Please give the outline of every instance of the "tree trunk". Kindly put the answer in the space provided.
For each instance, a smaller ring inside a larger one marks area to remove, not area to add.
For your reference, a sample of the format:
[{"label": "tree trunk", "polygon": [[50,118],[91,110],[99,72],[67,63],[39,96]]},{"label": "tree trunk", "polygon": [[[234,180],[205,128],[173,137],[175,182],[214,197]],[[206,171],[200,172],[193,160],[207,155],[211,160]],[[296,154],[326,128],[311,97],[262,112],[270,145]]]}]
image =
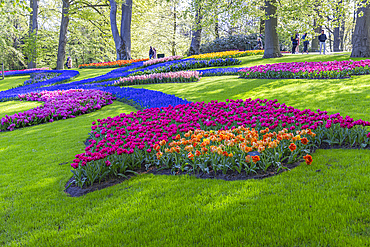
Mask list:
[{"label": "tree trunk", "polygon": [[215,35],[216,39],[219,39],[220,38],[219,29],[219,22],[218,15],[216,15],[215,18]]},{"label": "tree trunk", "polygon": [[315,35],[312,40],[311,50],[314,52],[317,52],[319,49],[319,44],[318,35],[320,34],[322,26],[321,28],[321,26],[317,26],[316,21],[315,19],[314,22],[314,29]]},{"label": "tree trunk", "polygon": [[176,8],[174,5],[173,20],[173,29],[172,46],[172,56],[175,56],[176,54],[176,39],[177,23],[177,15]]},{"label": "tree trunk", "polygon": [[[338,52],[341,51],[340,48],[341,39],[340,32],[341,21],[343,18],[344,17],[340,14],[336,19],[335,17],[334,23],[338,26],[334,28],[333,35],[334,35],[333,50],[334,52]],[[337,14],[339,11],[339,7],[342,3],[342,0],[338,0],[338,7],[336,9]]]},{"label": "tree trunk", "polygon": [[339,52],[340,50],[340,27],[336,27],[335,29],[334,27],[334,38],[333,51],[335,52]]},{"label": "tree trunk", "polygon": [[34,46],[30,55],[29,53],[29,60],[28,67],[29,69],[36,68],[37,65],[36,64],[37,53],[36,46],[37,38],[38,24],[37,20],[38,16],[38,0],[30,0],[30,7],[32,10],[30,15],[29,26],[29,37],[34,39]]},{"label": "tree trunk", "polygon": [[131,31],[132,11],[132,0],[127,0],[125,1],[127,2],[122,4],[122,10],[121,31],[121,35],[123,42],[124,45],[125,43],[124,52],[122,57],[122,60],[130,60],[131,58]]},{"label": "tree trunk", "polygon": [[[260,19],[259,28],[259,34],[261,34],[265,33],[265,22],[264,18],[261,17]],[[260,10],[264,11],[265,10],[263,5],[262,7],[261,5]]]},{"label": "tree trunk", "polygon": [[195,16],[195,24],[196,22],[195,30],[196,28],[195,32],[193,29],[192,34],[192,39],[189,51],[189,56],[194,55],[198,55],[200,52],[200,48],[202,32],[201,22],[202,18],[201,11],[200,7],[197,7],[197,10]]},{"label": "tree trunk", "polygon": [[67,33],[69,21],[69,8],[70,4],[69,0],[63,0],[62,14],[62,18],[60,28],[59,41],[57,59],[57,69],[60,70],[64,69],[64,64],[66,52],[67,37]]},{"label": "tree trunk", "polygon": [[110,14],[110,20],[112,33],[115,44],[117,60],[127,60],[131,59],[131,27],[132,5],[132,0],[127,0],[126,3],[122,4],[122,9],[121,32],[121,36],[118,30],[116,14],[117,14],[117,5],[116,0],[110,0],[110,7],[111,5]]},{"label": "tree trunk", "polygon": [[364,14],[361,16],[357,16],[357,18],[354,32],[352,42],[352,50],[351,57],[370,57],[370,29],[369,31],[370,25],[370,7],[369,5],[366,7],[362,7],[358,9],[357,14],[357,15],[362,12]]},{"label": "tree trunk", "polygon": [[265,49],[263,58],[272,58],[281,57],[282,55],[280,51],[278,35],[276,31],[277,23],[277,18],[276,13],[277,7],[273,4],[276,4],[276,0],[265,0],[265,12],[266,16],[265,27]]},{"label": "tree trunk", "polygon": [[345,24],[344,15],[341,21],[340,32],[339,31],[340,47],[340,51],[344,51],[344,40],[345,36],[344,38],[345,28]]}]

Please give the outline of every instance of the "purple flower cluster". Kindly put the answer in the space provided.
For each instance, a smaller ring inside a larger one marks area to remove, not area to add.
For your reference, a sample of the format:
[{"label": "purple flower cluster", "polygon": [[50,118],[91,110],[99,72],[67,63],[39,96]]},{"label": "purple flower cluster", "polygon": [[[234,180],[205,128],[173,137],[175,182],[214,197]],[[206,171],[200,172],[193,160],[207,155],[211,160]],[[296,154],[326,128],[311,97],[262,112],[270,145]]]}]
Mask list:
[{"label": "purple flower cluster", "polygon": [[109,93],[96,90],[83,90],[54,91],[44,91],[40,93],[31,93],[23,95],[19,95],[19,100],[30,101],[40,101],[45,102],[45,104],[24,112],[15,114],[10,116],[6,116],[0,120],[0,131],[4,131],[8,130],[11,131],[15,129],[47,122],[52,122],[56,120],[71,118],[97,110],[106,105],[112,104],[115,98]]},{"label": "purple flower cluster", "polygon": [[34,84],[37,83],[45,81],[56,77],[60,75],[60,73],[47,73],[43,72],[45,73],[34,73],[30,74],[30,79],[25,81],[24,80],[24,85]]},{"label": "purple flower cluster", "polygon": [[251,67],[247,68],[244,68],[239,71],[242,78],[259,78],[263,79],[274,78],[283,78],[287,79],[300,78],[314,79],[339,78],[344,78],[353,75],[370,74],[369,64],[370,66],[370,60],[365,60],[355,61],[349,60],[347,61],[340,61],[318,62],[301,62],[281,63],[261,65]]}]

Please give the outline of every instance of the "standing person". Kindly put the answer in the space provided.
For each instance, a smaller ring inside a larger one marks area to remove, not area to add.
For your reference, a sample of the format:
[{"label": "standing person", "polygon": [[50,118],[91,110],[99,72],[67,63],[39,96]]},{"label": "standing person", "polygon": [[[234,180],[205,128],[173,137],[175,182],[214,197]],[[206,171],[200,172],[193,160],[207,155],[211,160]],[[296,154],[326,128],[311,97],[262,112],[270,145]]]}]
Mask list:
[{"label": "standing person", "polygon": [[69,69],[73,68],[72,67],[72,60],[70,56],[68,56],[67,58],[67,62],[66,60],[65,66]]},{"label": "standing person", "polygon": [[157,57],[157,52],[155,48],[153,46],[153,58],[156,59]]},{"label": "standing person", "polygon": [[298,42],[297,36],[298,32],[297,34],[292,37],[291,36],[292,46],[292,54],[295,54]]},{"label": "standing person", "polygon": [[296,50],[296,54],[299,54],[299,48],[300,40],[298,32],[296,33],[297,45]]},{"label": "standing person", "polygon": [[302,54],[305,52],[308,54],[308,47],[309,43],[307,35],[307,33],[305,33],[302,37],[303,45],[304,43],[304,48]]},{"label": "standing person", "polygon": [[325,33],[324,35],[324,30],[322,30],[321,33],[322,34],[318,36],[318,38],[320,42],[320,55],[322,51],[322,47],[323,49],[323,54],[325,55],[326,46],[325,42],[327,39],[327,37]]},{"label": "standing person", "polygon": [[149,55],[149,59],[152,59],[154,54],[153,48],[150,46]]},{"label": "standing person", "polygon": [[67,58],[69,58],[67,67],[69,68],[67,69],[71,69],[72,67],[72,60],[70,56]]}]

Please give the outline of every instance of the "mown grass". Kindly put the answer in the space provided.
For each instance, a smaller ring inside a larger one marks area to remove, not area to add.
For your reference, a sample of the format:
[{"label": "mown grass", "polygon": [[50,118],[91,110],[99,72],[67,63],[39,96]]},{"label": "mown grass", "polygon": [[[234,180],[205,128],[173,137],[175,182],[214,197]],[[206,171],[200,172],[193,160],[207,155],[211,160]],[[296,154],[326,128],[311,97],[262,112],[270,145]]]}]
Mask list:
[{"label": "mown grass", "polygon": [[6,116],[4,115],[11,115],[31,109],[36,107],[40,105],[42,105],[42,103],[38,102],[28,102],[12,101],[8,101],[6,102],[0,102],[0,119],[4,117]]},{"label": "mown grass", "polygon": [[20,85],[23,85],[24,81],[29,79],[31,77],[28,75],[24,76],[20,76],[10,77],[5,77],[4,80],[0,80],[0,91],[6,91],[4,90],[10,89],[16,87]]},{"label": "mown grass", "polygon": [[101,69],[73,69],[79,71],[80,75],[74,78],[70,82],[74,81],[78,81],[103,75],[117,68],[105,68]]},{"label": "mown grass", "polygon": [[[314,161],[312,166],[302,165],[288,172],[263,180],[235,181],[203,180],[185,176],[165,176],[141,175],[118,185],[77,198],[71,198],[63,192],[64,186],[71,176],[69,164],[77,153],[83,152],[85,140],[93,120],[134,110],[118,102],[99,111],[78,117],[0,134],[0,245],[43,246],[365,246],[369,244],[370,230],[369,184],[370,180],[370,150],[319,150],[313,155]],[[365,87],[368,76],[348,80],[357,80],[350,83],[345,80],[338,80],[339,85],[333,86],[329,83],[318,89],[319,83],[311,86],[311,82],[283,80],[263,83],[259,81],[238,83],[235,77],[206,78],[193,85],[152,85],[194,100],[223,100],[227,98],[269,98],[280,97],[286,104],[307,108],[326,110],[330,103],[325,101],[325,97],[332,101],[339,112],[363,115],[365,120],[370,120],[370,115],[366,107]],[[349,96],[350,92],[343,84],[359,84],[359,99],[355,101]],[[311,98],[304,98],[303,87],[312,87]],[[340,103],[342,99],[353,100],[353,106]],[[325,90],[332,90],[324,96]]]},{"label": "mown grass", "polygon": [[[70,82],[83,80],[89,78],[97,77],[98,76],[103,75],[115,69],[116,68],[96,69],[78,69],[74,68],[73,70],[75,70],[79,71],[80,75],[76,76],[76,77],[69,81],[63,82],[64,83],[68,83]],[[30,75],[24,75],[26,76],[5,77],[5,79],[4,80],[0,80],[0,91],[4,91],[20,85],[23,85],[24,81],[30,79]]]}]

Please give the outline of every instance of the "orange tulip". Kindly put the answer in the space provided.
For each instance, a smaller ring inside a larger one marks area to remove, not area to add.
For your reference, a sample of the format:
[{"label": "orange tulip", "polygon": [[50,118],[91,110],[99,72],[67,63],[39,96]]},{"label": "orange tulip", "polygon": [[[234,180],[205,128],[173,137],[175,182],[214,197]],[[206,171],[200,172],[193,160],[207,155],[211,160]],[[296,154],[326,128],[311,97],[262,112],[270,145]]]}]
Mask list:
[{"label": "orange tulip", "polygon": [[307,145],[309,142],[310,141],[306,138],[302,138],[301,141],[302,144]]},{"label": "orange tulip", "polygon": [[260,161],[260,157],[258,156],[252,156],[252,159],[254,163],[258,163],[256,162]]},{"label": "orange tulip", "polygon": [[291,151],[292,153],[295,149],[296,150],[297,147],[296,146],[294,143],[291,143],[289,146],[289,148]]},{"label": "orange tulip", "polygon": [[307,155],[303,157],[305,160],[307,165],[311,165],[313,161],[312,156],[307,154]]}]

